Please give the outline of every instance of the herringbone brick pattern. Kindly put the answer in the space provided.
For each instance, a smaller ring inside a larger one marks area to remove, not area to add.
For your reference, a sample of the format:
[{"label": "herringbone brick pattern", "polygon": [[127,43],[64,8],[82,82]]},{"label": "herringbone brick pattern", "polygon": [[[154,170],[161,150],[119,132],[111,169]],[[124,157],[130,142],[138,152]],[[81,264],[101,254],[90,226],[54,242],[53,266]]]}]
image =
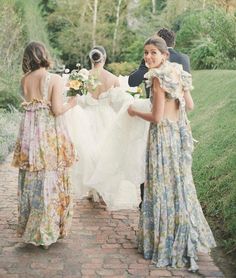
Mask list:
[{"label": "herringbone brick pattern", "polygon": [[11,157],[9,157],[5,164],[0,165],[0,278],[77,278],[81,277],[85,278],[106,277],[114,278],[137,277],[173,277],[177,278],[184,277],[188,278],[197,277],[225,277],[214,263],[210,256],[199,254],[199,261],[200,271],[196,274],[189,273],[186,269],[172,269],[170,268],[158,269],[153,266],[150,261],[142,259],[142,255],[138,254],[136,246],[136,236],[138,220],[138,211],[131,211],[125,210],[114,212],[108,212],[104,207],[92,203],[87,200],[74,200],[74,215],[71,233],[67,238],[54,244],[47,250],[29,245],[20,244],[18,239],[15,234],[16,230],[17,216],[17,170],[10,166]]}]

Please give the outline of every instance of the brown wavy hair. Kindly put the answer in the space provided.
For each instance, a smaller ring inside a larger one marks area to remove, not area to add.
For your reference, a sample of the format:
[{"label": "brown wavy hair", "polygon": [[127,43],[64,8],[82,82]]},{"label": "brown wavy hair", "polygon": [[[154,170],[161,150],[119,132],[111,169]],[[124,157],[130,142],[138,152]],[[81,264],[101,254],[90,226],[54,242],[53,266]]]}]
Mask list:
[{"label": "brown wavy hair", "polygon": [[169,52],[167,46],[167,45],[164,39],[159,36],[155,35],[149,38],[145,41],[144,46],[152,44],[152,45],[156,46],[158,50],[162,53],[166,53],[169,54]]},{"label": "brown wavy hair", "polygon": [[49,56],[48,52],[46,48],[42,43],[33,41],[34,42],[30,42],[26,47],[24,51],[22,63],[22,69],[24,73],[31,72],[36,70],[42,67],[47,68],[51,65],[51,60]]},{"label": "brown wavy hair", "polygon": [[168,47],[174,47],[175,45],[175,37],[176,37],[175,33],[171,30],[165,29],[167,28],[164,28],[160,29],[157,33],[157,35],[164,39],[165,40]]}]

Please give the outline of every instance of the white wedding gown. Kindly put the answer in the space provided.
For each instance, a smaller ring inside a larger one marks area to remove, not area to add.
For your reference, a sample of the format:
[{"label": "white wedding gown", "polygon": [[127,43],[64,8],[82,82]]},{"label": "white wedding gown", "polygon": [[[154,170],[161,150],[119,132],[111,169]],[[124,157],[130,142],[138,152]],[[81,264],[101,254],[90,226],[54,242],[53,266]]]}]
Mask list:
[{"label": "white wedding gown", "polygon": [[78,154],[78,161],[74,166],[72,170],[72,180],[76,197],[81,198],[87,195],[89,191],[98,192],[106,204],[108,210],[131,209],[136,209],[140,201],[140,192],[139,185],[145,180],[145,154],[149,123],[137,117],[130,117],[127,112],[127,108],[131,103],[144,111],[150,111],[150,100],[135,99],[122,87],[118,87],[102,93],[98,99],[93,98],[91,93],[78,97],[78,105],[66,113],[65,116],[70,133]]}]

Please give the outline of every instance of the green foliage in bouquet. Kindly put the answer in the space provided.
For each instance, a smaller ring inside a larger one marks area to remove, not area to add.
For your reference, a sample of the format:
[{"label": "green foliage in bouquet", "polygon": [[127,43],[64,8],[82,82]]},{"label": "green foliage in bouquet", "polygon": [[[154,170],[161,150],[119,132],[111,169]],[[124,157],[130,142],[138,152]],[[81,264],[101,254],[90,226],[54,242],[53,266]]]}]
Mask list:
[{"label": "green foliage in bouquet", "polygon": [[72,70],[69,76],[69,80],[68,85],[69,89],[67,93],[67,96],[74,96],[78,94],[81,95],[85,95],[89,92],[87,91],[91,91],[91,92],[96,89],[96,88],[100,83],[100,82],[95,76],[91,75],[90,75],[88,70],[84,68],[80,69],[78,67],[78,71],[77,69]]}]

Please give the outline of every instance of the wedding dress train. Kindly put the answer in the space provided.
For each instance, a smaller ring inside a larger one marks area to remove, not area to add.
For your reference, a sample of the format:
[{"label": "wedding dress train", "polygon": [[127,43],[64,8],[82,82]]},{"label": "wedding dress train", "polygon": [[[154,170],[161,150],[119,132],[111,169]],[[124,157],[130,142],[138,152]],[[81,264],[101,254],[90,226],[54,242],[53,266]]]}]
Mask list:
[{"label": "wedding dress train", "polygon": [[150,103],[149,99],[135,99],[121,87],[117,87],[101,94],[98,99],[93,98],[91,93],[78,97],[78,105],[74,108],[67,112],[65,116],[71,137],[75,145],[78,155],[78,161],[74,166],[72,172],[72,180],[76,197],[81,198],[87,195],[89,191],[98,192],[106,204],[109,210],[130,209],[136,209],[140,200],[139,184],[145,181],[145,153],[149,123],[136,117],[130,117],[127,112],[127,108],[131,104],[145,111],[150,111]]}]

